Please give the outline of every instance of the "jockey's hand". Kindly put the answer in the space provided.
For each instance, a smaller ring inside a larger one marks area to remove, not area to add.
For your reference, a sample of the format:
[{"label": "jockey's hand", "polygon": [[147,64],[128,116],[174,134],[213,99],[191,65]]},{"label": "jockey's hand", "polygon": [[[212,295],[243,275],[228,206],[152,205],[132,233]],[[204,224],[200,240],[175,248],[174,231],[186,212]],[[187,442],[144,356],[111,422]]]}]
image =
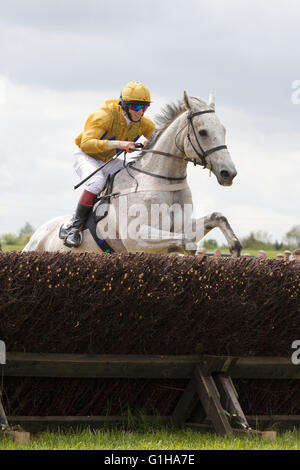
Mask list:
[{"label": "jockey's hand", "polygon": [[130,153],[131,152],[134,150],[135,150],[135,143],[130,141],[120,141],[119,146],[120,149],[125,150],[125,151]]}]

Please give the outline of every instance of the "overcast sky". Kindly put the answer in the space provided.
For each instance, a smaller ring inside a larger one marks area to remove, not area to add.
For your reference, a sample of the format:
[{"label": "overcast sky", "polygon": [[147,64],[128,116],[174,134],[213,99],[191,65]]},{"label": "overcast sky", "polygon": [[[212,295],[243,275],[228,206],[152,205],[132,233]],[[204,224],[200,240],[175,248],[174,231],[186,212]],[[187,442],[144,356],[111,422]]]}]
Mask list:
[{"label": "overcast sky", "polygon": [[[279,241],[292,226],[300,224],[299,210],[300,140],[300,64],[300,3],[296,0],[262,2],[255,0],[151,0],[109,0],[10,0],[1,4],[0,30],[0,233],[16,232],[27,222],[36,227],[57,215],[72,214],[82,191],[72,189],[78,181],[72,166],[74,139],[82,130],[86,118],[106,99],[117,98],[122,87],[130,80],[142,81],[151,89],[153,104],[147,113],[153,118],[164,104],[176,101],[182,97],[184,91],[207,100],[210,90],[216,94],[216,113],[227,129],[227,144],[238,173],[232,188],[221,187],[213,176],[199,167],[189,166],[188,173],[197,217],[218,210],[226,215],[238,236],[243,237],[254,231],[264,231]],[[208,237],[223,241],[224,237],[215,230]]]}]

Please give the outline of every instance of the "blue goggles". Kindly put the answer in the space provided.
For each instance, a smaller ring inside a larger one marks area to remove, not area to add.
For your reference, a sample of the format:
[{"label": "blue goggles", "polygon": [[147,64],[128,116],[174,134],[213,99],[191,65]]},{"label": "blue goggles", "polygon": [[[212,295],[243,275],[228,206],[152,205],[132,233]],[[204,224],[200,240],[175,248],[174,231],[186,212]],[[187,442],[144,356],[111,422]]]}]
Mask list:
[{"label": "blue goggles", "polygon": [[149,106],[149,104],[144,104],[130,103],[129,105],[129,109],[137,112],[141,110],[146,111],[146,110]]}]

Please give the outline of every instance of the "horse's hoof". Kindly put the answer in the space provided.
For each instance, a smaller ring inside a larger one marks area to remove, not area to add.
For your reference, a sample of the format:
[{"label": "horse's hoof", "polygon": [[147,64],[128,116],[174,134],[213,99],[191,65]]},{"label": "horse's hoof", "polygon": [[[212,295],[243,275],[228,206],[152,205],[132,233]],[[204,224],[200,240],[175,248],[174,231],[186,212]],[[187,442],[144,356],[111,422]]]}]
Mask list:
[{"label": "horse's hoof", "polygon": [[240,242],[236,239],[234,242],[234,244],[230,247],[230,251],[233,257],[239,257],[241,256],[242,248],[243,248]]}]

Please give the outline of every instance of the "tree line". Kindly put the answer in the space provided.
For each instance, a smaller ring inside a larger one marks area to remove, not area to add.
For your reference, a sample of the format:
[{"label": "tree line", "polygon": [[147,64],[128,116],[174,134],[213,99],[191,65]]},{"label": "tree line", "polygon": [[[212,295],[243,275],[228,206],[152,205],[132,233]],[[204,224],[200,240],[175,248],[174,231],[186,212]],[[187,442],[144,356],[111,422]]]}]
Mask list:
[{"label": "tree line", "polygon": [[10,233],[6,233],[2,235],[0,235],[0,243],[3,244],[15,246],[16,245],[26,245],[29,240],[31,236],[35,230],[29,222],[26,222],[24,226],[19,230],[18,234]]},{"label": "tree line", "polygon": [[[240,239],[244,250],[250,249],[255,250],[263,249],[264,250],[293,250],[300,247],[300,225],[295,225],[288,231],[280,241],[277,240],[273,241],[271,236],[266,232],[262,231],[252,232],[247,236]],[[224,247],[224,245],[219,246],[217,241],[214,239],[208,239],[204,241],[203,246],[208,249],[211,250]]]},{"label": "tree line", "polygon": [[[300,247],[300,225],[295,225],[287,232],[281,241],[276,240],[272,242],[272,238],[268,233],[263,231],[252,232],[247,236],[240,239],[243,246],[243,249],[251,249],[255,250],[259,249],[268,250],[278,250],[287,249],[292,250]],[[19,230],[18,234],[10,233],[6,233],[0,236],[0,243],[8,245],[25,245],[28,241],[35,230],[29,222],[26,222],[24,226]],[[217,248],[221,248],[225,245],[219,245],[215,239],[205,239],[203,243],[204,247],[210,250],[213,250]]]}]

